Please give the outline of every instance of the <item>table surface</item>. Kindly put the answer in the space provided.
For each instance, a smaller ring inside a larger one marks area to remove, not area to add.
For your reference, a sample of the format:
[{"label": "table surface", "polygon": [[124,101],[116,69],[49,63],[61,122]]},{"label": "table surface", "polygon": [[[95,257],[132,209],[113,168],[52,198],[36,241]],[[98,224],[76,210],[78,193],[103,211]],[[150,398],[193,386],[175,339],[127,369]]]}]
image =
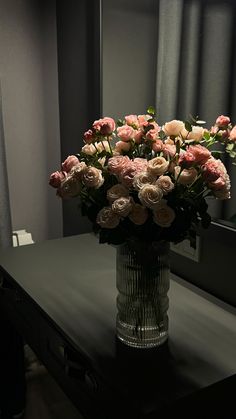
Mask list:
[{"label": "table surface", "polygon": [[40,309],[77,351],[81,353],[113,391],[119,402],[126,399],[147,413],[152,411],[162,404],[206,387],[236,373],[236,359],[235,355],[236,335],[235,309],[219,302],[195,287],[180,280],[173,275],[169,292],[170,305],[168,313],[169,317],[169,339],[167,344],[159,348],[145,350],[129,348],[118,342],[115,335],[116,303],[115,261],[116,253],[115,247],[100,244],[92,234],[85,234],[0,251],[0,265],[37,305]]}]

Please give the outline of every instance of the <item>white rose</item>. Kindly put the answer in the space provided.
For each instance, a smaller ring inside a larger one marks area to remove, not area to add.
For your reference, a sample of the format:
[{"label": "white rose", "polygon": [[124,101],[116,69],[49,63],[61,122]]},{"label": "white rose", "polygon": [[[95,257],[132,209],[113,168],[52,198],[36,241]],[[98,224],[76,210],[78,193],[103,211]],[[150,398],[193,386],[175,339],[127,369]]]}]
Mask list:
[{"label": "white rose", "polygon": [[97,189],[104,183],[104,179],[102,175],[102,171],[99,169],[90,166],[85,169],[83,175],[83,181],[85,185],[85,186],[90,187]]},{"label": "white rose", "polygon": [[173,209],[167,205],[162,205],[157,208],[157,209],[153,211],[153,219],[156,224],[162,227],[169,228],[175,218],[175,213]]},{"label": "white rose", "polygon": [[164,195],[169,194],[167,193],[171,192],[174,187],[174,185],[170,177],[162,175],[157,179],[156,183],[160,188],[163,192]]},{"label": "white rose", "polygon": [[[181,167],[180,166],[176,166],[174,169],[174,175],[177,182],[184,185],[188,185],[194,182],[198,174],[196,169],[194,168],[184,169],[181,171]],[[180,174],[180,170],[181,172]]]},{"label": "white rose", "polygon": [[134,176],[133,183],[133,187],[138,191],[144,186],[147,184],[153,184],[157,178],[152,175],[152,174],[145,171],[144,172],[138,173],[138,174]]},{"label": "white rose", "polygon": [[68,175],[62,182],[60,187],[58,190],[58,194],[60,197],[65,199],[77,196],[81,190],[81,184],[75,177]]},{"label": "white rose", "polygon": [[83,146],[81,150],[84,153],[88,155],[94,155],[96,152],[97,151],[94,145],[92,144],[87,144]]},{"label": "white rose", "polygon": [[159,176],[164,174],[167,170],[169,166],[169,162],[163,157],[156,157],[148,161],[147,171],[153,175],[154,176]]},{"label": "white rose", "polygon": [[142,225],[147,221],[148,217],[148,210],[144,207],[141,205],[137,203],[135,203],[132,208],[130,215],[129,213],[129,218],[134,224],[138,225]]},{"label": "white rose", "polygon": [[163,197],[163,193],[161,189],[156,185],[151,185],[147,184],[149,185],[145,185],[139,192],[138,196],[140,200],[143,205],[149,208],[155,208],[162,198]]},{"label": "white rose", "polygon": [[131,212],[133,204],[132,198],[130,197],[121,197],[117,199],[112,203],[112,211],[121,217],[126,217]]},{"label": "white rose", "polygon": [[96,221],[102,228],[106,228],[111,229],[117,227],[119,223],[120,219],[118,215],[114,213],[110,207],[103,207],[105,208],[101,209],[97,215],[97,217]]},{"label": "white rose", "polygon": [[127,197],[129,196],[129,192],[127,188],[124,186],[120,184],[117,184],[113,186],[107,191],[107,198],[110,203],[112,203],[119,198],[123,197]]},{"label": "white rose", "polygon": [[82,178],[82,176],[84,172],[87,167],[85,163],[83,162],[78,163],[77,165],[73,166],[73,167],[70,171],[70,175],[74,177],[79,180],[83,179]]},{"label": "white rose", "polygon": [[176,136],[180,135],[181,131],[183,131],[185,127],[184,123],[182,121],[178,120],[171,120],[173,121],[166,122],[164,126],[163,127],[163,131],[164,131],[166,135],[172,136]]},{"label": "white rose", "polygon": [[98,152],[100,153],[105,150],[106,152],[110,152],[110,145],[108,141],[103,141],[99,142],[96,142],[95,145]]}]

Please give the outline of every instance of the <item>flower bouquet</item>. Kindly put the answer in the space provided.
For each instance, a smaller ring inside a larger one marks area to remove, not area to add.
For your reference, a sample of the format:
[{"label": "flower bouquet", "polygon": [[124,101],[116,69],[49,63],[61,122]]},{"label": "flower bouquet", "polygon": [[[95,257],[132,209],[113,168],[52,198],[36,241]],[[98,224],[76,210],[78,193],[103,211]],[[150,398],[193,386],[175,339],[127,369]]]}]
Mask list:
[{"label": "flower bouquet", "polygon": [[78,153],[67,157],[60,170],[50,176],[50,185],[57,189],[57,195],[63,199],[67,199],[79,196],[82,213],[92,221],[94,231],[99,234],[100,242],[118,245],[117,250],[117,281],[118,295],[117,337],[128,345],[142,348],[157,346],[164,342],[168,335],[168,299],[167,294],[169,286],[169,242],[176,243],[188,238],[194,247],[196,233],[199,223],[204,227],[209,227],[211,218],[207,211],[208,206],[205,198],[210,197],[221,200],[230,198],[230,181],[225,167],[220,158],[222,152],[226,152],[236,161],[236,127],[232,126],[229,117],[222,115],[217,118],[215,124],[209,129],[203,128],[204,123],[196,118],[189,121],[172,120],[161,126],[155,116],[155,111],[151,106],[145,115],[129,115],[116,122],[111,117],[105,117],[94,122],[92,126],[84,135],[84,145]]},{"label": "flower bouquet", "polygon": [[[197,226],[201,221],[202,227],[208,227],[211,218],[207,211],[208,207],[205,198],[210,196],[221,200],[230,198],[230,180],[223,162],[219,158],[222,152],[226,150],[235,160],[236,152],[236,126],[232,127],[229,117],[221,115],[217,118],[214,126],[209,130],[201,126],[203,122],[193,118],[189,121],[172,120],[160,126],[156,120],[154,108],[150,107],[145,115],[129,115],[116,123],[112,118],[105,117],[94,122],[91,128],[84,135],[84,145],[78,154],[70,155],[62,164],[61,170],[50,175],[50,185],[57,189],[57,195],[64,199],[80,196],[81,202],[81,211],[92,221],[94,231],[99,234],[101,242],[120,244],[131,238],[149,242],[167,240],[175,243],[189,238],[193,244]],[[223,144],[224,150],[214,149],[216,143]]]}]

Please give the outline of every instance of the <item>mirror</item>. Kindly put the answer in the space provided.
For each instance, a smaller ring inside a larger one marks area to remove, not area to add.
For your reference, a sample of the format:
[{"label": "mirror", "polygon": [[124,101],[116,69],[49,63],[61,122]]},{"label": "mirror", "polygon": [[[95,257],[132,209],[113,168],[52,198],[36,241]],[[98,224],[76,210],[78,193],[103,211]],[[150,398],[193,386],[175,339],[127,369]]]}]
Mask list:
[{"label": "mirror", "polygon": [[[236,126],[236,85],[235,81],[236,53],[236,6],[234,0],[145,0],[121,0],[117,1],[103,0],[102,28],[103,32],[103,114],[117,118],[132,113],[144,114],[149,105],[155,105],[159,124],[172,119],[187,119],[190,114],[197,116],[206,121],[206,127],[210,128],[214,123],[217,116],[222,114],[230,116],[232,123]],[[214,220],[236,229],[236,167],[232,165],[228,157],[224,160],[231,178],[231,200],[213,202],[209,198],[209,210]]]}]

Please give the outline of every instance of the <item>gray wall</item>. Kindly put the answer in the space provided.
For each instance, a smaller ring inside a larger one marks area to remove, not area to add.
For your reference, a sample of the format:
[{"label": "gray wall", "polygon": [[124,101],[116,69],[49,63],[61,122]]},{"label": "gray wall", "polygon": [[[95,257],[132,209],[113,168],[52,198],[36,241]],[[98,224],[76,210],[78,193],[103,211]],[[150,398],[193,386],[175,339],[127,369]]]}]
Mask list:
[{"label": "gray wall", "polygon": [[39,241],[49,238],[60,237],[62,233],[61,203],[48,185],[48,178],[50,173],[59,167],[61,161],[60,153],[57,64],[55,0],[44,2],[37,0],[0,0],[0,74],[2,87],[3,105],[3,114],[11,206],[13,229],[25,229],[31,233],[34,240]]},{"label": "gray wall", "polygon": [[103,0],[103,115],[114,117],[116,119],[125,115],[133,113],[144,114],[149,106],[155,104],[155,94],[156,60],[157,54],[156,50],[157,28],[156,20],[158,3],[154,0]]}]

